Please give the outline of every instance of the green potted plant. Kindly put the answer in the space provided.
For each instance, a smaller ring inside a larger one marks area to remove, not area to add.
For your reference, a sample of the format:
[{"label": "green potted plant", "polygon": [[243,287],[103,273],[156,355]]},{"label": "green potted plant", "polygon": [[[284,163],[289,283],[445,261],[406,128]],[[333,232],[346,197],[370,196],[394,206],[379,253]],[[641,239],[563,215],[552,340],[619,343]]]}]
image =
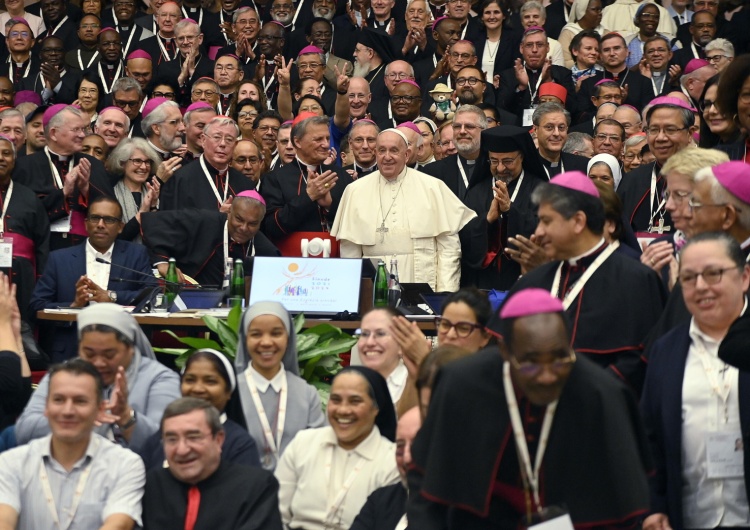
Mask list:
[{"label": "green potted plant", "polygon": [[[330,381],[342,368],[340,355],[350,350],[358,340],[332,324],[322,324],[303,330],[305,319],[302,313],[294,318],[300,374],[303,378],[317,389],[325,408],[330,391]],[[225,354],[230,360],[234,360],[237,347],[241,317],[241,308],[235,306],[230,312],[226,320],[207,315],[202,318],[205,324],[218,339],[218,342],[210,338],[180,337],[170,330],[163,331],[188,348],[154,348],[155,351],[176,356],[175,364],[181,369],[192,353],[201,348],[212,348]]]}]

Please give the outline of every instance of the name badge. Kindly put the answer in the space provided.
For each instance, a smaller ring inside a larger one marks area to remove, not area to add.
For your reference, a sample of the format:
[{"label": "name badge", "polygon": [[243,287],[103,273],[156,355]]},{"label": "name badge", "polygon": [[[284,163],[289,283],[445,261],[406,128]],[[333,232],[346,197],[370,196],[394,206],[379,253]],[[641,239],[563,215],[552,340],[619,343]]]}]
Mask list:
[{"label": "name badge", "polygon": [[0,268],[12,268],[13,244],[12,239],[6,239],[0,238]]},{"label": "name badge", "polygon": [[710,432],[706,434],[707,457],[707,474],[709,479],[740,478],[744,476],[743,464],[744,464],[743,440],[740,430],[733,432]]},{"label": "name badge", "polygon": [[538,513],[532,514],[531,523],[527,528],[530,530],[575,530],[567,510],[561,505],[553,505],[545,507]]},{"label": "name badge", "polygon": [[522,126],[532,126],[533,122],[532,117],[533,119],[534,108],[529,108],[531,109],[524,109],[523,113],[522,122]]},{"label": "name badge", "polygon": [[60,233],[68,233],[71,228],[71,218],[70,213],[69,215],[51,223],[50,226],[50,231]]}]

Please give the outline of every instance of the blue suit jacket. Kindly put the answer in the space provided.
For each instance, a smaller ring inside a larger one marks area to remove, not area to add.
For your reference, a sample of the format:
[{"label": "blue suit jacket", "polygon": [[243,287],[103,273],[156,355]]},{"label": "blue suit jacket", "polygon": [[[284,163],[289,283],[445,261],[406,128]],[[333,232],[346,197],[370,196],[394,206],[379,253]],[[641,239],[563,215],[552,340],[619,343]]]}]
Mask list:
[{"label": "blue suit jacket", "polygon": [[[73,247],[57,250],[50,253],[44,272],[37,282],[30,304],[31,315],[46,308],[56,308],[60,306],[69,306],[75,299],[75,286],[79,278],[86,273],[85,242]],[[148,285],[156,286],[156,280],[152,275],[152,269],[148,252],[144,246],[116,239],[113,249],[110,272],[110,280],[108,285],[99,287],[117,292],[117,302],[122,305],[129,305],[140,291]],[[50,337],[42,337],[43,347],[55,363],[76,356],[77,342],[75,323],[57,323]],[[118,267],[118,265],[143,272],[152,279]],[[113,278],[120,278],[126,281],[114,281]]]},{"label": "blue suit jacket", "polygon": [[[689,323],[675,328],[653,344],[649,358],[649,362],[641,404],[655,466],[655,472],[651,478],[651,513],[666,513],[673,529],[683,528],[682,481],[682,391],[686,360],[690,344]],[[741,430],[744,443],[744,469],[745,483],[747,492],[750,472],[750,372],[740,371],[738,385]]]}]

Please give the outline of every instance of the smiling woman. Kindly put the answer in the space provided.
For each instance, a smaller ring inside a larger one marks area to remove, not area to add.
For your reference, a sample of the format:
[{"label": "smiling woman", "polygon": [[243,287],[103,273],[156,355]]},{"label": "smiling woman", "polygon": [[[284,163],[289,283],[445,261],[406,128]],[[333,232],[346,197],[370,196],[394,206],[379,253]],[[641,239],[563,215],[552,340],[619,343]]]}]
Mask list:
[{"label": "smiling woman", "polygon": [[316,389],[300,378],[297,356],[296,337],[290,315],[281,304],[274,302],[258,302],[247,309],[242,318],[235,365],[238,372],[238,391],[239,403],[235,401],[228,412],[237,422],[245,425],[259,447],[262,466],[266,469],[273,470],[283,452],[298,432],[305,429],[323,426],[325,421],[319,396]]},{"label": "smiling woman", "polygon": [[275,473],[279,483],[279,500],[282,518],[285,528],[315,530],[349,528],[370,494],[378,488],[396,483],[400,477],[394,460],[396,420],[387,385],[383,377],[373,370],[363,367],[350,367],[343,370],[334,378],[327,410],[330,426],[304,431],[297,435],[284,454]]}]

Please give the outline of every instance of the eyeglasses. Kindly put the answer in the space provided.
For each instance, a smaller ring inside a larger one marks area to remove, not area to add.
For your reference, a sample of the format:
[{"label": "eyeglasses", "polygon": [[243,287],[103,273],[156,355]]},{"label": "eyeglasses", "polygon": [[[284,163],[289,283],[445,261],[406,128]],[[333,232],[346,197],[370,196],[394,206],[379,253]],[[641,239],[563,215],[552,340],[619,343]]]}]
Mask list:
[{"label": "eyeglasses", "polygon": [[249,19],[238,19],[234,24],[238,26],[254,25],[258,24],[258,20],[253,18]]},{"label": "eyeglasses", "polygon": [[30,33],[26,31],[12,31],[7,35],[11,38],[16,38],[20,36],[21,37],[25,39],[26,39],[30,37]]},{"label": "eyeglasses", "polygon": [[354,334],[360,339],[366,341],[372,336],[375,340],[381,340],[391,336],[390,333],[383,330],[378,330],[374,331],[357,329]]},{"label": "eyeglasses", "polygon": [[107,226],[111,226],[122,221],[118,218],[110,216],[90,215],[86,217],[86,221],[87,221],[97,226],[102,220]]},{"label": "eyeglasses", "polygon": [[532,42],[528,43],[525,43],[523,46],[524,49],[529,50],[536,49],[540,49],[544,48],[548,46],[548,42]]},{"label": "eyeglasses", "polygon": [[527,377],[534,377],[540,374],[545,366],[549,366],[550,369],[555,372],[559,372],[563,370],[576,362],[576,357],[575,352],[571,350],[569,356],[556,359],[550,362],[538,363],[540,362],[520,362],[513,356],[510,357],[510,364],[523,375]]},{"label": "eyeglasses", "polygon": [[[636,158],[641,159],[641,158],[640,154],[632,153],[628,153],[623,156],[623,160],[628,161],[632,161],[636,159]],[[666,194],[668,192],[665,192],[665,196]]]},{"label": "eyeglasses", "polygon": [[417,100],[422,100],[421,96],[398,95],[392,95],[391,97],[391,101],[395,103],[404,102],[409,103],[409,104]]},{"label": "eyeglasses", "polygon": [[194,446],[202,444],[210,435],[203,433],[191,433],[184,437],[176,436],[165,436],[162,440],[162,444],[166,447],[173,447],[177,446],[183,441],[190,446]]},{"label": "eyeglasses", "polygon": [[545,130],[545,131],[549,133],[553,133],[555,130],[559,130],[561,133],[565,133],[569,127],[565,124],[561,124],[557,125],[551,124],[547,124],[542,127],[541,128]]},{"label": "eyeglasses", "polygon": [[501,164],[505,167],[509,167],[514,164],[514,163],[518,158],[522,154],[520,153],[515,156],[516,157],[510,158],[499,159],[490,157],[489,162],[491,166],[497,166]]},{"label": "eyeglasses", "polygon": [[174,37],[177,42],[191,42],[193,41],[201,35],[199,34],[195,34],[197,35],[183,35],[178,37]]},{"label": "eyeglasses", "polygon": [[455,123],[455,122],[451,124],[451,126],[454,131],[460,131],[462,128],[469,132],[471,132],[475,131],[480,128],[478,125],[462,123]]},{"label": "eyeglasses", "polygon": [[253,118],[257,116],[258,112],[243,111],[238,113],[238,118],[242,119],[249,118]]},{"label": "eyeglasses", "polygon": [[199,98],[204,96],[208,98],[212,97],[217,94],[217,92],[213,90],[204,90],[196,89],[191,92],[192,96]]},{"label": "eyeglasses", "polygon": [[276,126],[264,125],[258,125],[257,129],[263,132],[268,132],[270,131],[276,134],[277,134],[280,128],[280,127]]},{"label": "eyeglasses", "polygon": [[665,202],[671,198],[675,204],[680,204],[690,197],[690,192],[681,190],[676,190],[673,192],[666,189],[663,193],[663,198]]},{"label": "eyeglasses", "polygon": [[708,268],[699,273],[691,272],[684,272],[679,274],[678,278],[681,284],[690,286],[694,286],[697,282],[698,277],[702,277],[704,282],[708,285],[715,285],[721,282],[724,272],[739,268],[741,267],[735,265],[735,266],[720,269],[718,268]]},{"label": "eyeglasses", "polygon": [[214,69],[220,72],[222,71],[231,72],[238,70],[238,68],[233,65],[215,65]]},{"label": "eyeglasses", "polygon": [[175,97],[175,93],[173,92],[164,92],[156,91],[152,93],[152,97],[155,98],[161,98],[174,99]]},{"label": "eyeglasses", "polygon": [[711,63],[717,63],[721,61],[723,59],[729,59],[733,57],[731,56],[720,54],[716,55],[710,56],[707,55],[705,59]]},{"label": "eyeglasses", "polygon": [[127,159],[127,161],[138,167],[145,165],[150,165],[153,163],[150,159],[130,158],[131,159]]},{"label": "eyeglasses", "polygon": [[716,107],[716,102],[711,100],[706,99],[706,100],[699,102],[699,109],[701,112],[705,112],[709,110],[712,107]]},{"label": "eyeglasses", "polygon": [[465,61],[470,59],[473,55],[474,54],[466,53],[452,52],[449,54],[451,58],[455,59],[459,59],[459,58]]},{"label": "eyeglasses", "polygon": [[350,140],[350,143],[356,146],[360,146],[366,143],[370,145],[375,144],[376,142],[376,138],[374,137],[357,137]]},{"label": "eyeglasses", "polygon": [[394,80],[412,79],[414,77],[409,74],[404,72],[392,72],[384,76],[389,79]]},{"label": "eyeglasses", "polygon": [[209,137],[213,143],[219,144],[223,142],[228,145],[233,145],[237,142],[237,138],[233,136],[225,135],[227,136],[220,135],[215,135],[207,136],[208,139]]},{"label": "eyeglasses", "polygon": [[476,85],[477,83],[484,82],[483,80],[475,77],[471,77],[467,78],[465,77],[461,77],[457,79],[456,80],[456,85],[465,85],[467,84],[472,87]]},{"label": "eyeglasses", "polygon": [[658,136],[662,132],[667,136],[675,136],[680,132],[688,129],[688,127],[681,127],[669,126],[662,128],[657,126],[647,127],[646,131],[649,136]]},{"label": "eyeglasses", "polygon": [[113,99],[113,103],[117,106],[124,109],[125,108],[134,108],[138,106],[139,102],[138,100],[133,100],[129,101],[125,100]]},{"label": "eyeglasses", "polygon": [[486,120],[488,123],[489,124],[493,124],[500,123],[495,118],[487,116],[486,119]]},{"label": "eyeglasses", "polygon": [[[693,197],[688,200],[688,204],[691,209],[695,210],[706,207],[717,207],[722,208],[728,206],[728,203],[706,204],[702,203],[698,201]],[[736,211],[740,211],[739,209],[735,208]]]},{"label": "eyeglasses", "polygon": [[244,165],[249,162],[249,163],[254,165],[260,163],[262,160],[262,158],[261,158],[253,156],[249,157],[237,157],[233,159],[235,163],[240,165]]},{"label": "eyeglasses", "polygon": [[459,338],[466,338],[477,329],[483,329],[484,326],[475,323],[465,322],[457,322],[455,323],[443,317],[436,317],[435,322],[436,330],[440,333],[447,333],[452,329],[454,329],[456,334]]},{"label": "eyeglasses", "polygon": [[79,29],[87,30],[90,29],[98,29],[102,26],[99,24],[95,24],[91,23],[93,24],[81,24],[79,27]]},{"label": "eyeglasses", "polygon": [[319,68],[323,66],[323,64],[321,63],[311,63],[303,64],[305,63],[301,64],[298,64],[298,69],[301,70],[314,70]]},{"label": "eyeglasses", "polygon": [[599,133],[594,136],[594,140],[595,139],[600,142],[604,142],[608,141],[613,142],[620,142],[622,141],[622,137],[618,135],[608,135],[603,133]]},{"label": "eyeglasses", "polygon": [[651,48],[645,51],[646,56],[647,55],[653,55],[660,54],[662,55],[667,53],[669,51],[665,48]]}]

